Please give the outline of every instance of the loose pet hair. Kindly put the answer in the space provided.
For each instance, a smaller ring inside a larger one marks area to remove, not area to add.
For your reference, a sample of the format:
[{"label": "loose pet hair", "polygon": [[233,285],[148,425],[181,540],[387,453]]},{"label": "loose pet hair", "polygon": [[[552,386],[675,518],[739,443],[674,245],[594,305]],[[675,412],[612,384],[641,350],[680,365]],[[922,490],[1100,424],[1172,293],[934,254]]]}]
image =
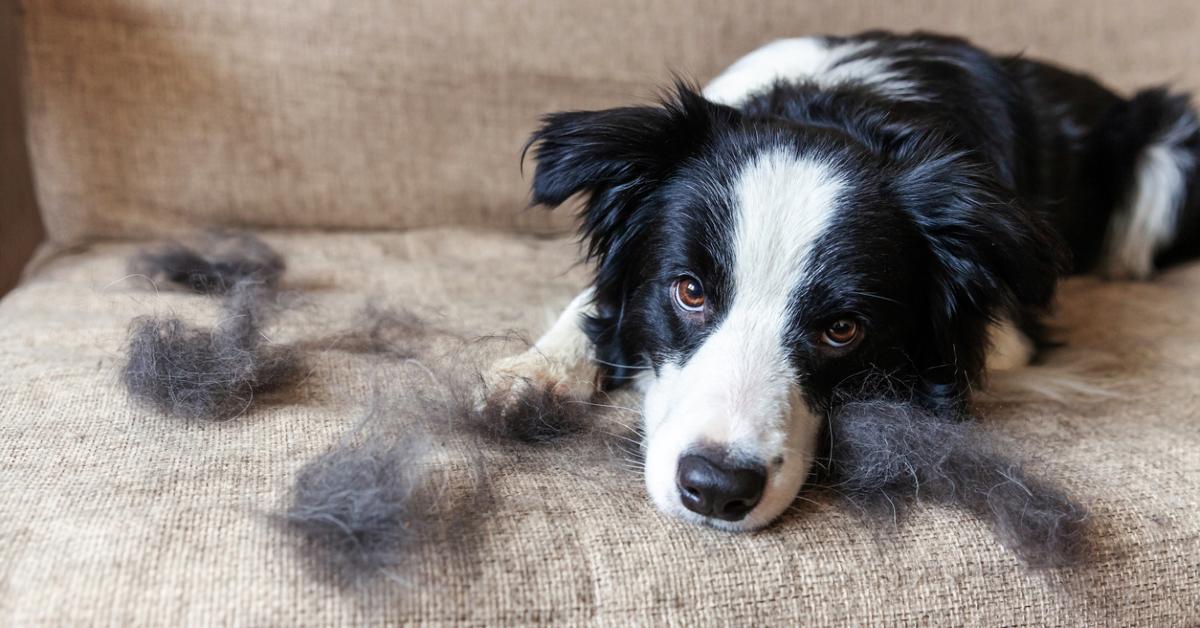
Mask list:
[{"label": "loose pet hair", "polygon": [[952,420],[932,414],[911,403],[894,401],[853,401],[842,405],[830,420],[830,449],[827,468],[821,481],[866,511],[887,518],[897,518],[908,498],[958,506],[992,525],[1001,541],[1032,567],[1071,565],[1085,555],[1088,511],[1059,488],[1029,475],[1018,461],[974,422]]},{"label": "loose pet hair", "polygon": [[[629,442],[630,436],[603,430],[604,418],[594,405],[573,403],[531,385],[514,405],[499,406],[480,395],[480,369],[497,344],[511,341],[506,338],[468,338],[449,332],[407,310],[370,305],[360,318],[361,328],[338,335],[347,342],[323,343],[327,349],[365,354],[378,359],[376,371],[389,372],[386,385],[380,384],[363,418],[338,443],[301,467],[277,520],[301,541],[302,556],[316,574],[340,587],[362,587],[384,578],[405,583],[418,551],[433,546],[444,552],[468,550],[492,502],[491,470],[501,457],[510,463],[532,455],[557,460],[559,468],[579,467],[582,473],[595,473],[586,464],[617,442]],[[571,444],[568,437],[594,436]],[[446,458],[462,458],[451,469]]]},{"label": "loose pet hair", "polygon": [[[257,238],[241,235],[209,238],[208,254],[174,243],[139,253],[129,264],[139,274],[222,299],[221,315],[212,328],[195,327],[176,317],[138,317],[131,325],[122,379],[131,397],[178,418],[217,420],[233,418],[246,412],[261,395],[297,381],[302,357],[335,350],[372,359],[374,369],[400,368],[404,372],[374,394],[364,414],[338,443],[304,465],[297,473],[287,502],[273,519],[300,540],[305,564],[323,579],[341,587],[360,587],[384,577],[406,583],[413,558],[421,548],[438,543],[441,552],[469,549],[474,527],[486,515],[491,493],[486,478],[491,452],[521,460],[533,447],[586,469],[586,449],[619,450],[618,455],[629,456],[622,446],[631,436],[600,429],[604,421],[596,405],[569,401],[531,382],[521,382],[525,394],[516,399],[483,397],[481,365],[489,362],[495,347],[515,340],[507,337],[468,338],[407,309],[368,303],[349,327],[327,335],[282,345],[270,342],[262,330],[284,307],[275,288],[284,267],[283,257]],[[448,439],[463,440],[461,468],[449,468],[438,455]],[[566,437],[594,435],[588,445],[565,446]],[[626,472],[627,458],[616,458],[616,467]],[[554,455],[544,446],[554,444]]]},{"label": "loose pet hair", "polygon": [[459,478],[460,488],[453,487],[448,470],[434,461],[435,442],[423,421],[414,421],[409,411],[413,409],[394,394],[377,392],[363,417],[338,444],[306,463],[297,474],[286,505],[276,519],[301,541],[306,564],[323,579],[346,589],[366,585],[382,575],[402,582],[416,550],[450,534],[462,541],[485,508],[486,487],[478,457],[469,460],[470,472]]},{"label": "loose pet hair", "polygon": [[221,296],[224,300],[219,319],[212,328],[195,327],[176,317],[138,317],[131,323],[122,380],[131,397],[174,417],[211,420],[231,419],[247,411],[258,396],[281,388],[299,379],[301,357],[295,348],[269,342],[262,329],[276,315],[279,305],[274,287],[285,267],[282,257],[262,241],[247,234],[218,236],[211,234],[204,239],[208,253],[202,254],[177,242],[137,254],[130,262],[131,271],[151,278],[169,281],[198,293]]},{"label": "loose pet hair", "polygon": [[[1055,489],[1043,488],[954,424],[973,416],[972,392],[985,385],[987,372],[1020,368],[1054,343],[1043,326],[1061,276],[1089,271],[1115,278],[1149,279],[1158,268],[1200,253],[1200,123],[1186,96],[1155,87],[1124,99],[1089,77],[1025,57],[992,55],[961,39],[924,33],[871,32],[849,37],[810,37],[775,41],[738,60],[701,90],[681,81],[657,104],[549,114],[531,137],[533,202],[554,208],[578,196],[593,281],[530,351],[498,362],[486,375],[491,396],[520,395],[513,381],[537,381],[566,399],[587,400],[596,392],[630,385],[642,392],[646,488],[659,510],[684,520],[728,530],[757,530],[785,511],[802,488],[835,417],[859,417],[842,425],[845,446],[833,451],[850,481],[886,494],[905,483],[859,481],[880,455],[914,465],[913,485],[991,519],[1019,551],[1031,544],[1050,548],[1051,563],[1071,554],[1082,511]],[[878,372],[898,383],[902,399],[864,385]],[[977,488],[995,479],[998,489],[984,502]],[[871,441],[871,433],[896,435],[900,440]]]},{"label": "loose pet hair", "polygon": [[339,584],[348,585],[372,575],[400,568],[410,549],[426,532],[423,526],[432,520],[426,513],[434,508],[440,485],[425,466],[426,443],[418,435],[407,439],[367,440],[356,445],[334,448],[306,464],[296,477],[290,506],[282,513],[282,520],[304,539],[316,568]]},{"label": "loose pet hair", "polygon": [[266,286],[273,286],[282,275],[286,267],[283,258],[271,247],[256,237],[243,233],[213,233],[206,234],[195,248],[176,242],[170,242],[153,249],[140,252],[129,263],[130,273],[147,276],[153,281],[164,280],[202,294],[225,294],[241,281],[250,281]]},{"label": "loose pet hair", "polygon": [[233,286],[217,323],[211,328],[195,327],[176,317],[138,317],[131,325],[122,379],[130,395],[170,416],[189,419],[222,420],[234,418],[246,412],[259,396],[277,390],[298,379],[300,372],[300,356],[292,347],[271,343],[262,333],[263,324],[271,315],[273,293],[256,283],[244,279]]}]

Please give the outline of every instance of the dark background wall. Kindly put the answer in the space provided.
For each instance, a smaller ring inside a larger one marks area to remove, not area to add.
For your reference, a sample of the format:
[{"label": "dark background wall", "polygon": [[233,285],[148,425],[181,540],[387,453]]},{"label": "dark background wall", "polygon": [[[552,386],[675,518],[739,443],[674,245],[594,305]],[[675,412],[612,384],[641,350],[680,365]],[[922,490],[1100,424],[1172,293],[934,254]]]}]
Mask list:
[{"label": "dark background wall", "polygon": [[0,0],[0,296],[9,291],[15,284],[22,268],[37,245],[45,236],[34,196],[25,133],[19,75],[19,32],[17,24],[17,5],[9,0]]}]

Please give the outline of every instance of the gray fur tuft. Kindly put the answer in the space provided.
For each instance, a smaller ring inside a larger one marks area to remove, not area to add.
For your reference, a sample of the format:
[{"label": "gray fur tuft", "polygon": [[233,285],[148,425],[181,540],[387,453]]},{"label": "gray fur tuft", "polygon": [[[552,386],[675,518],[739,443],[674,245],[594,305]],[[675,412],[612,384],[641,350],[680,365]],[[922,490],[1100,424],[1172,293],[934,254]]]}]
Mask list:
[{"label": "gray fur tuft", "polygon": [[311,460],[299,471],[291,492],[290,503],[280,516],[282,523],[302,539],[308,560],[315,571],[338,585],[351,586],[361,584],[380,574],[396,575],[412,552],[434,532],[433,526],[438,522],[439,497],[445,493],[440,476],[429,467],[430,442],[420,435],[370,434],[360,442],[342,444]]},{"label": "gray fur tuft", "polygon": [[237,284],[248,281],[262,285],[273,286],[286,270],[284,260],[277,252],[259,239],[249,234],[210,234],[203,239],[201,246],[204,252],[176,242],[168,243],[156,250],[141,252],[129,262],[130,273],[144,275],[155,281],[165,280],[199,293],[216,295],[230,292]]},{"label": "gray fur tuft", "polygon": [[846,403],[831,419],[830,480],[848,499],[870,512],[895,515],[907,497],[958,506],[990,523],[1002,542],[1032,567],[1071,565],[1083,559],[1086,551],[1085,535],[1088,522],[1088,511],[1057,487],[1032,477],[974,422],[942,418],[923,411],[911,403],[877,401]]},{"label": "gray fur tuft", "polygon": [[276,390],[295,380],[300,370],[299,356],[292,348],[268,343],[261,331],[262,322],[271,312],[271,293],[260,285],[243,281],[232,287],[218,324],[212,330],[193,327],[177,318],[139,317],[131,324],[126,361],[122,374],[123,381],[131,396],[173,417],[214,420],[230,419],[245,412],[258,395]]}]

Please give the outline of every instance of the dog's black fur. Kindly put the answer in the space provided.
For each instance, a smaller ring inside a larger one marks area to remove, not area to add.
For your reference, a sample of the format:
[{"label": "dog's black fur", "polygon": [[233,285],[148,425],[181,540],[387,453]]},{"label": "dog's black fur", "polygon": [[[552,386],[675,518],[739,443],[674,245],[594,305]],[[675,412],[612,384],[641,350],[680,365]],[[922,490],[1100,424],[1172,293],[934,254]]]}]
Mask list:
[{"label": "dog's black fur", "polygon": [[[768,147],[782,146],[835,165],[853,191],[833,229],[818,242],[797,328],[813,328],[840,312],[852,312],[871,329],[862,347],[844,355],[831,355],[798,333],[792,355],[807,379],[810,402],[827,412],[839,389],[860,389],[858,374],[885,372],[912,385],[921,404],[937,412],[961,413],[984,370],[989,322],[1008,316],[1037,344],[1047,341],[1040,325],[1063,274],[1097,268],[1111,215],[1130,192],[1138,153],[1178,122],[1195,120],[1186,98],[1154,88],[1124,100],[1088,77],[1025,58],[992,56],[960,39],[927,34],[906,35],[872,32],[852,38],[873,43],[862,55],[884,55],[923,97],[898,101],[860,84],[821,86],[811,82],[778,82],[735,108],[713,103],[682,82],[660,105],[550,114],[531,140],[537,166],[533,184],[533,203],[557,207],[579,192],[587,196],[582,229],[597,267],[595,280],[597,313],[587,327],[601,360],[611,386],[630,380],[637,367],[660,367],[664,357],[692,353],[721,316],[733,287],[723,253],[730,236],[731,208],[725,191],[738,166]],[[711,312],[704,326],[689,326],[673,312],[664,284],[684,271],[704,274]],[[1200,254],[1200,178],[1192,176],[1172,244],[1156,252],[1160,264]],[[1193,131],[1178,143],[1200,159],[1200,133]]]}]

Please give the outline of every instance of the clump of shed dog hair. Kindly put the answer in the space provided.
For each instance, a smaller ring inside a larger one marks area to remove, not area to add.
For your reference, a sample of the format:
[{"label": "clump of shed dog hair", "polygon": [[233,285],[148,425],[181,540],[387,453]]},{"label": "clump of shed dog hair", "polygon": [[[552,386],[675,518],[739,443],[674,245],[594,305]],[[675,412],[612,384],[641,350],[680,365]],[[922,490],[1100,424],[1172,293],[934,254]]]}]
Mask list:
[{"label": "clump of shed dog hair", "polygon": [[452,538],[464,544],[470,535],[467,527],[485,506],[486,490],[478,458],[468,459],[466,472],[450,474],[445,464],[438,465],[433,435],[418,418],[410,415],[420,407],[377,394],[362,421],[338,444],[304,465],[298,472],[288,503],[278,519],[302,540],[309,566],[327,579],[343,587],[364,585],[379,575],[403,581],[402,568],[422,545]]},{"label": "clump of shed dog hair", "polygon": [[129,261],[129,271],[134,274],[143,275],[154,281],[164,280],[201,294],[221,295],[227,293],[240,283],[249,281],[261,285],[274,286],[283,274],[286,267],[283,257],[268,245],[253,235],[243,233],[223,234],[212,233],[203,237],[197,249],[177,242],[171,242],[154,249],[141,252]]},{"label": "clump of shed dog hair", "polygon": [[834,488],[866,511],[896,516],[908,497],[960,507],[991,524],[1001,541],[1032,567],[1069,566],[1085,557],[1088,512],[1059,488],[1031,476],[974,422],[932,415],[911,402],[889,401],[860,401],[846,403],[830,419],[830,454],[828,474]]},{"label": "clump of shed dog hair", "polygon": [[273,288],[286,268],[282,257],[258,238],[248,234],[209,234],[203,238],[203,252],[175,243],[139,253],[130,262],[130,270],[157,280],[165,280],[202,294],[224,297],[220,318],[212,328],[195,327],[176,317],[138,317],[131,325],[122,379],[131,396],[171,416],[193,419],[223,420],[243,414],[257,397],[295,381],[301,368],[298,350],[269,342],[262,329],[278,311],[277,295]]},{"label": "clump of shed dog hair", "polygon": [[[486,474],[502,453],[510,463],[520,458],[520,448],[550,442],[581,431],[559,427],[560,418],[538,402],[531,402],[546,414],[530,410],[501,414],[485,404],[478,404],[462,383],[474,379],[474,356],[451,350],[447,355],[403,360],[407,373],[389,380],[389,397],[376,399],[363,422],[336,446],[307,463],[298,474],[280,520],[301,539],[307,564],[315,573],[341,587],[361,587],[381,578],[406,582],[406,566],[426,547],[436,544],[439,551],[464,551],[473,537],[472,529],[488,508],[491,495]],[[452,473],[445,459],[448,454],[465,455],[464,468]],[[448,442],[457,442],[457,447],[440,450]]]},{"label": "clump of shed dog hair", "polygon": [[273,314],[273,293],[262,285],[243,280],[232,288],[218,321],[212,328],[195,327],[176,317],[138,317],[131,325],[122,379],[130,395],[170,416],[191,419],[219,420],[232,418],[245,412],[257,396],[276,390],[296,380],[300,370],[300,357],[293,348],[271,343],[262,332],[263,323]]},{"label": "clump of shed dog hair", "polygon": [[423,515],[431,509],[434,492],[428,480],[429,472],[421,467],[424,441],[415,438],[401,441],[368,440],[358,445],[334,448],[306,464],[298,474],[292,491],[291,504],[282,516],[287,525],[302,537],[314,563],[340,584],[352,584],[369,575],[398,568],[421,535],[428,519]]},{"label": "clump of shed dog hair", "polygon": [[[575,473],[595,472],[596,456],[628,466],[627,459],[611,454],[635,441],[629,436],[603,430],[604,414],[595,404],[567,402],[543,387],[523,385],[517,398],[485,399],[479,395],[482,368],[520,343],[509,336],[465,339],[403,309],[369,307],[361,319],[363,332],[347,336],[355,342],[329,345],[330,350],[365,351],[386,359],[375,368],[388,370],[388,396],[377,395],[364,421],[336,446],[305,465],[298,474],[279,520],[302,540],[307,565],[339,586],[362,586],[382,577],[405,582],[405,565],[425,548],[436,543],[438,551],[465,551],[475,536],[472,529],[490,505],[489,470],[498,465],[518,465],[536,458]],[[587,433],[597,435],[598,439],[572,439]],[[446,458],[466,457],[448,465]],[[413,358],[410,347],[422,347]],[[414,335],[404,340],[400,331]]]}]

